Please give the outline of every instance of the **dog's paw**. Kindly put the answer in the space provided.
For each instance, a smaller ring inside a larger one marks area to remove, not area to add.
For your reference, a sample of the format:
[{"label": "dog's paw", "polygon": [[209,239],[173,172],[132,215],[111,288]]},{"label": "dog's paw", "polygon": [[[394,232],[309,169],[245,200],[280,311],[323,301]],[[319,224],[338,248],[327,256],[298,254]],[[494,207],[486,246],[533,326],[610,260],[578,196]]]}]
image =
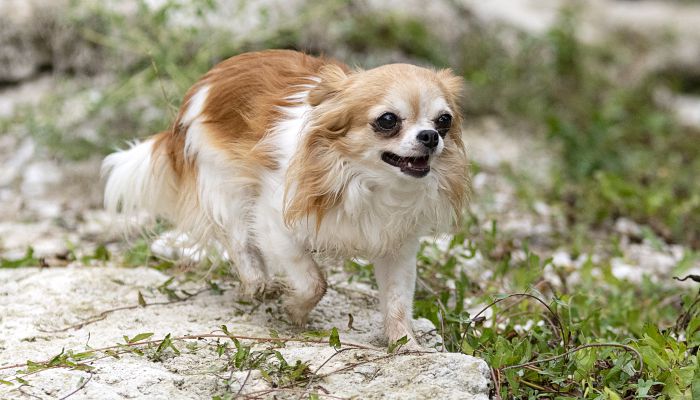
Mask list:
[{"label": "dog's paw", "polygon": [[264,299],[266,291],[268,288],[268,283],[263,277],[258,279],[242,281],[240,289],[240,294],[243,299],[250,300],[256,300],[261,301]]},{"label": "dog's paw", "polygon": [[298,327],[304,327],[308,324],[309,314],[310,310],[302,310],[298,308],[294,308],[290,306],[287,306],[287,309],[291,323]]}]

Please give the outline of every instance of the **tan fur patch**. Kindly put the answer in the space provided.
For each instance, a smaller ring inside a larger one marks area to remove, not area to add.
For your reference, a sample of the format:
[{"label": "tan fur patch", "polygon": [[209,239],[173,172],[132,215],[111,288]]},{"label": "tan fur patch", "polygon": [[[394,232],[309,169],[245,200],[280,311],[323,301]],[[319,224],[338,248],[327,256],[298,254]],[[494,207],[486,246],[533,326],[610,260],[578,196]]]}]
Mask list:
[{"label": "tan fur patch", "polygon": [[408,100],[415,116],[418,112],[420,93],[428,88],[435,87],[439,88],[453,112],[454,123],[445,140],[445,148],[434,164],[440,183],[440,191],[448,197],[458,219],[466,202],[469,184],[468,163],[461,135],[461,116],[458,102],[462,88],[461,78],[455,76],[448,70],[436,71],[405,64],[393,64],[366,71],[359,70],[349,74],[334,68],[321,69],[322,82],[308,95],[311,103],[316,105],[311,116],[311,124],[288,170],[287,181],[294,182],[293,193],[285,192],[284,221],[289,226],[313,215],[316,219],[316,228],[319,228],[325,213],[340,202],[349,176],[345,176],[344,160],[351,160],[368,147],[381,147],[381,139],[369,129],[368,109],[377,103],[378,94],[392,86],[398,87],[401,96]]},{"label": "tan fur patch", "polygon": [[302,85],[316,84],[308,78],[318,75],[322,67],[334,64],[340,71],[347,70],[346,66],[333,60],[313,57],[298,52],[283,50],[271,50],[242,54],[223,61],[211,70],[187,92],[179,113],[170,130],[158,135],[156,147],[167,154],[171,161],[174,170],[180,178],[193,172],[194,165],[185,159],[184,148],[188,126],[182,122],[191,98],[203,87],[209,87],[207,99],[202,112],[203,122],[211,143],[228,154],[231,159],[241,166],[241,170],[248,172],[253,180],[260,174],[261,168],[274,169],[278,167],[275,157],[275,149],[263,139],[270,129],[282,116],[279,107],[293,106],[294,102],[287,97],[304,90]]}]

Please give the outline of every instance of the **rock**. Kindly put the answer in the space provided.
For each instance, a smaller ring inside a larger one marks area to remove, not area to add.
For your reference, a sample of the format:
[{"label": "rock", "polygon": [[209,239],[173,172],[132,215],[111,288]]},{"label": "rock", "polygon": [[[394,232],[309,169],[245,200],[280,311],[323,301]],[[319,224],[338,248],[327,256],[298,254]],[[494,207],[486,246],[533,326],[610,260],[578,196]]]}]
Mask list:
[{"label": "rock", "polygon": [[[201,281],[167,286],[182,296],[181,288],[197,294],[184,301],[140,307],[138,300],[140,292],[146,303],[167,302],[167,297],[156,288],[169,279],[167,275],[150,268],[84,267],[70,266],[65,268],[0,270],[0,367],[11,364],[47,360],[64,350],[77,352],[124,343],[123,335],[131,338],[140,333],[153,332],[153,339],[189,335],[221,334],[220,325],[226,325],[232,334],[270,338],[273,330],[281,337],[303,337],[301,330],[288,324],[278,300],[268,300],[262,304],[237,301],[235,284],[218,282],[224,292],[218,294]],[[353,285],[337,275],[332,275],[329,291],[310,318],[309,331],[322,331],[337,327],[344,350],[338,353],[327,344],[327,333],[319,336],[321,343],[306,343],[291,341],[276,349],[291,366],[297,359],[307,363],[316,376],[308,387],[310,391],[344,397],[398,399],[487,399],[489,391],[489,369],[483,360],[460,354],[436,353],[387,355],[386,344],[379,339],[381,320],[373,290],[361,290],[346,294]],[[170,349],[157,358],[153,354],[155,347],[145,351],[146,355],[124,354],[90,361],[94,373],[64,369],[47,370],[25,377],[31,385],[22,387],[0,385],[0,399],[15,399],[42,396],[62,397],[74,390],[90,376],[90,380],[72,399],[114,399],[144,397],[159,399],[209,399],[226,391],[226,384],[230,371],[226,369],[227,354],[217,355],[216,338],[173,342],[181,353],[176,356]],[[289,391],[274,391],[259,372],[249,373],[244,369],[233,374],[229,391],[236,393],[246,380],[242,393],[269,391],[264,397],[296,398],[306,386]],[[426,320],[418,320],[414,322],[418,336],[436,344],[435,328]],[[124,306],[132,308],[107,312],[103,318],[82,326],[77,325],[104,311]],[[271,346],[241,339],[242,344],[252,345],[252,351],[262,350]],[[7,380],[18,369],[0,370],[0,379]],[[348,328],[348,313],[353,315],[352,329]],[[360,344],[363,348],[351,348],[350,342]],[[273,355],[269,362],[275,364],[277,359]]]},{"label": "rock", "polygon": [[700,21],[700,6],[696,3],[648,1],[593,0],[585,2],[572,2],[564,0],[539,1],[533,0],[494,0],[490,1],[462,0],[462,2],[483,25],[496,25],[536,35],[543,34],[557,23],[561,10],[567,8],[575,10],[579,38],[587,43],[604,44],[616,35],[624,34],[628,42],[644,43],[644,53],[643,72],[671,69],[678,69],[700,74],[700,30],[696,29]]},{"label": "rock", "polygon": [[51,24],[47,22],[56,11],[64,5],[65,1],[61,0],[46,2],[35,0],[28,1],[20,0],[7,0],[0,3],[0,82],[17,82],[35,75],[44,66],[51,63],[51,54],[50,49],[46,47],[47,40],[42,40],[42,34],[51,33],[46,31]]}]

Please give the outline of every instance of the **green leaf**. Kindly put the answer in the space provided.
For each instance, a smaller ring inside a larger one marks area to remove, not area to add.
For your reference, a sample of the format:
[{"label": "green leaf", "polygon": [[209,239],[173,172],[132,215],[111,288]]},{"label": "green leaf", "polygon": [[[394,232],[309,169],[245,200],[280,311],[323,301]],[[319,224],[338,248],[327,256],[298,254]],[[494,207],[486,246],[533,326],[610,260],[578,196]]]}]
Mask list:
[{"label": "green leaf", "polygon": [[222,295],[223,293],[223,291],[217,283],[213,281],[209,280],[206,281],[210,289],[214,294],[218,295]]},{"label": "green leaf", "polygon": [[144,240],[139,240],[135,245],[128,250],[124,256],[124,262],[125,266],[131,267],[142,266],[147,264],[152,255],[148,243]]},{"label": "green leaf", "polygon": [[228,329],[226,325],[221,325],[220,327],[223,333],[230,337],[232,336]]},{"label": "green leaf", "polygon": [[138,304],[142,307],[146,307],[147,305],[147,304],[141,292],[142,291],[138,291]]},{"label": "green leaf", "polygon": [[595,362],[598,358],[595,349],[589,349],[584,349],[576,353],[575,357],[577,368],[575,375],[575,380],[581,380],[589,376]]},{"label": "green leaf", "polygon": [[341,343],[339,338],[339,334],[337,328],[333,327],[331,331],[331,333],[329,337],[329,344],[331,348],[332,346],[335,350],[339,350],[341,347]]},{"label": "green leaf", "polygon": [[153,333],[147,332],[149,333],[142,333],[138,334],[132,338],[127,340],[127,343],[131,344],[132,343],[139,342],[147,339],[153,336],[155,334]]},{"label": "green leaf", "polygon": [[81,258],[81,262],[86,263],[92,260],[105,261],[109,261],[110,257],[110,253],[104,245],[99,245],[95,250],[92,255],[85,256]]},{"label": "green leaf", "polygon": [[408,343],[408,339],[409,340],[407,336],[403,336],[403,337],[394,342],[390,342],[387,351],[389,353],[393,353],[397,351],[403,346]]},{"label": "green leaf", "polygon": [[225,343],[217,343],[216,353],[220,358],[225,352],[225,351],[228,347],[228,342],[223,342]]},{"label": "green leaf", "polygon": [[78,364],[73,367],[72,368],[76,370],[87,371],[92,371],[97,368],[95,367],[90,365],[84,364]]},{"label": "green leaf", "polygon": [[0,379],[0,384],[6,385],[13,386],[13,383],[5,380]]},{"label": "green leaf", "polygon": [[670,370],[668,376],[664,381],[664,387],[661,393],[668,395],[672,399],[678,399],[682,398],[682,392],[685,388],[680,388],[680,378],[675,370]]},{"label": "green leaf", "polygon": [[10,268],[8,269],[35,266],[40,265],[40,261],[34,257],[34,250],[31,246],[27,248],[24,256],[21,258],[12,260],[0,258],[0,268]]},{"label": "green leaf", "polygon": [[47,366],[50,367],[56,366],[63,363],[65,360],[64,352],[65,350],[66,349],[62,348],[61,352],[53,357],[48,363]]},{"label": "green leaf", "polygon": [[234,358],[234,363],[235,367],[241,370],[244,369],[245,366],[250,354],[250,347],[237,344],[237,351]]},{"label": "green leaf", "polygon": [[660,382],[654,382],[652,379],[644,381],[646,380],[639,378],[637,384],[636,383],[637,390],[636,397],[639,398],[643,398],[647,396],[653,385],[658,383]]},{"label": "green leaf", "polygon": [[686,333],[686,337],[692,337],[696,331],[700,328],[700,316],[696,315],[690,321],[687,326],[685,331]]},{"label": "green leaf", "polygon": [[643,357],[644,362],[649,368],[653,370],[658,369],[665,370],[669,369],[668,363],[662,358],[658,354],[652,347],[648,346],[641,346],[639,350]]},{"label": "green leaf", "polygon": [[302,333],[303,336],[311,338],[324,338],[330,335],[331,333],[330,331],[326,330],[314,330],[310,331],[306,331]]},{"label": "green leaf", "polygon": [[273,382],[272,378],[269,374],[268,372],[263,369],[260,369],[259,371],[263,379],[269,383],[271,383]]},{"label": "green leaf", "polygon": [[172,341],[171,340],[169,347],[170,345],[171,350],[177,355],[180,355],[181,353],[178,348],[174,345]]},{"label": "green leaf", "polygon": [[[666,341],[663,336],[659,331],[657,327],[651,324],[646,324],[644,331],[648,337],[645,341],[654,347],[654,343],[656,344],[655,348],[662,349],[666,343]],[[649,339],[653,339],[653,344]]]},{"label": "green leaf", "polygon": [[119,359],[119,353],[113,350],[106,350],[104,353],[116,359]]},{"label": "green leaf", "polygon": [[700,366],[696,364],[695,369],[695,371],[691,386],[692,398],[695,399],[700,399]]},{"label": "green leaf", "polygon": [[176,355],[180,355],[180,352],[174,345],[171,338],[171,334],[169,332],[161,342],[156,350],[156,354],[158,355],[162,353],[165,349],[170,348]]},{"label": "green leaf", "polygon": [[605,396],[606,394],[606,399],[611,400],[621,400],[621,397],[616,393],[612,390],[607,387],[605,387],[604,390]]}]

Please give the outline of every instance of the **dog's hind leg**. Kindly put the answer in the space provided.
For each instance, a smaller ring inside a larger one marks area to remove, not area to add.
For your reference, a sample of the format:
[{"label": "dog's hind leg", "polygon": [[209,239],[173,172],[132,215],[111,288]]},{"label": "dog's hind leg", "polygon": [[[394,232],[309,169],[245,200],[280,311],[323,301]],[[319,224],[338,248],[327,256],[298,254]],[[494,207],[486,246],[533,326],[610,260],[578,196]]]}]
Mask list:
[{"label": "dog's hind leg", "polygon": [[[230,258],[234,266],[241,283],[243,296],[250,298],[257,297],[263,294],[268,279],[266,268],[259,250],[255,245],[249,232],[230,232],[237,229],[234,227],[229,230],[230,234],[226,248]],[[245,235],[244,239],[239,237]]]},{"label": "dog's hind leg", "polygon": [[197,173],[196,177],[197,197],[195,212],[201,212],[205,217],[205,221],[189,223],[189,230],[209,230],[194,236],[203,237],[212,237],[223,246],[234,265],[242,284],[244,294],[253,296],[263,291],[267,278],[266,269],[256,243],[252,230],[254,220],[252,213],[258,194],[258,184],[257,177],[243,166],[240,160],[232,159],[227,152],[223,151],[210,143],[205,126],[195,120],[188,130],[187,150],[196,156]]}]

